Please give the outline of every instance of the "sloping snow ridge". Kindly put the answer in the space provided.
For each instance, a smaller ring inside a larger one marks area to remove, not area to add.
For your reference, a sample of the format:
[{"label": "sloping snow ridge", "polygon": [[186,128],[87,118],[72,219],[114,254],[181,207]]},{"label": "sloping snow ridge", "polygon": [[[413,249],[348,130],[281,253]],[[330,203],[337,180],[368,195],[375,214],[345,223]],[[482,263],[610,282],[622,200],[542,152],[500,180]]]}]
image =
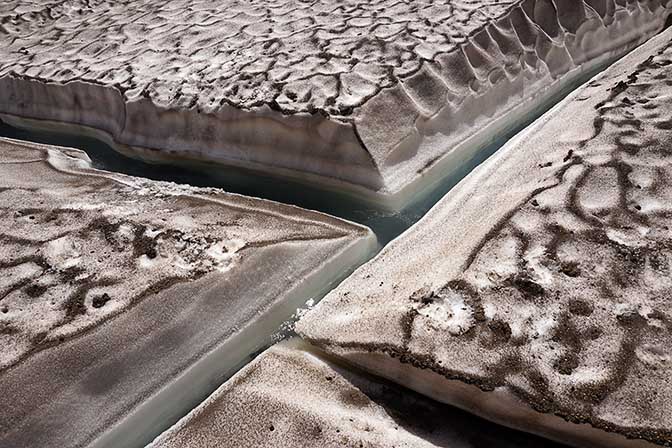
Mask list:
[{"label": "sloping snow ridge", "polygon": [[270,348],[249,364],[188,415],[152,443],[151,448],[187,448],[226,447],[237,448],[282,447],[325,448],[372,446],[384,448],[484,447],[497,440],[497,448],[536,448],[542,444],[549,448],[562,447],[530,435],[490,424],[464,412],[338,364],[305,342],[295,338],[280,343]]},{"label": "sloping snow ridge", "polygon": [[254,354],[271,343],[271,334],[309,297],[315,297],[376,251],[375,238],[368,229],[330,216],[272,202],[225,193],[221,191],[150,181],[91,169],[85,154],[76,150],[0,139],[0,265],[3,275],[0,281],[0,443],[1,447],[72,446],[135,446],[148,442],[171,421],[176,421]]}]

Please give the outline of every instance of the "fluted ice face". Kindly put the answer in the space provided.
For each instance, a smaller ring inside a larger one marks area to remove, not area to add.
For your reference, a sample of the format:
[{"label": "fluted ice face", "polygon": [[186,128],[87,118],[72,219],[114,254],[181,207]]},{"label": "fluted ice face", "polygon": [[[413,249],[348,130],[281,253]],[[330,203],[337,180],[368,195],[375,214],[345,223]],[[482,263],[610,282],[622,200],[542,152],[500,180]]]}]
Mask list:
[{"label": "fluted ice face", "polygon": [[580,447],[637,447],[672,444],[672,317],[670,313],[672,254],[672,168],[670,155],[672,98],[672,30],[667,31],[626,56],[528,127],[462,181],[423,218],[333,291],[297,324],[297,331],[307,340],[366,369],[439,399],[462,407],[493,420]]},{"label": "fluted ice face", "polygon": [[582,73],[629,50],[660,29],[669,13],[661,1],[566,0],[406,2],[383,0],[371,2],[256,2],[179,0],[131,2],[39,2],[11,0],[0,6],[3,22],[0,31],[9,43],[0,49],[0,111],[6,118],[39,119],[30,126],[53,122],[91,127],[108,134],[124,152],[154,159],[190,158],[215,161],[298,178],[323,186],[355,190],[399,207],[460,164],[504,129],[511,128]]}]

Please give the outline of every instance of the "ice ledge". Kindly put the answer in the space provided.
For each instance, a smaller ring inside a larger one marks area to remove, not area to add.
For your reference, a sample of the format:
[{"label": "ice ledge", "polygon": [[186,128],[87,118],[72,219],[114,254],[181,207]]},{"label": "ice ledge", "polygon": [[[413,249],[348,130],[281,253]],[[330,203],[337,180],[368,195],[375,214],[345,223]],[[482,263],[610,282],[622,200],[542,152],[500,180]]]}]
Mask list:
[{"label": "ice ledge", "polygon": [[131,92],[114,83],[83,74],[64,78],[59,72],[42,78],[21,63],[0,65],[0,113],[20,124],[34,126],[73,125],[97,130],[118,149],[130,155],[155,160],[195,159],[252,169],[280,177],[288,177],[325,188],[343,190],[391,208],[401,208],[431,188],[502,133],[512,129],[585,74],[629,51],[661,29],[669,12],[666,1],[573,1],[527,0],[512,3],[498,16],[464,31],[448,49],[440,45],[423,45],[421,64],[412,70],[395,69],[393,83],[352,107],[352,115],[343,116],[335,110],[315,108],[290,114],[280,111],[272,102],[245,108],[226,102],[212,103],[198,98],[195,104],[167,100],[159,85],[151,93]]}]

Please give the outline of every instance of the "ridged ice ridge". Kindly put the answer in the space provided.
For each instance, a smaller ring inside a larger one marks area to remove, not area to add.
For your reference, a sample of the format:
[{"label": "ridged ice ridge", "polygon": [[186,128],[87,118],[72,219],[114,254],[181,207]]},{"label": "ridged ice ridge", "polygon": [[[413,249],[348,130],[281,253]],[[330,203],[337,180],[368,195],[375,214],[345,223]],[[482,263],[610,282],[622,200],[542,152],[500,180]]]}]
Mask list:
[{"label": "ridged ice ridge", "polygon": [[299,334],[332,353],[435,398],[459,406],[503,424],[534,432],[577,447],[621,447],[672,446],[672,187],[672,29],[641,46],[581,88],[517,136],[464,179],[422,219],[328,295],[296,325]]}]

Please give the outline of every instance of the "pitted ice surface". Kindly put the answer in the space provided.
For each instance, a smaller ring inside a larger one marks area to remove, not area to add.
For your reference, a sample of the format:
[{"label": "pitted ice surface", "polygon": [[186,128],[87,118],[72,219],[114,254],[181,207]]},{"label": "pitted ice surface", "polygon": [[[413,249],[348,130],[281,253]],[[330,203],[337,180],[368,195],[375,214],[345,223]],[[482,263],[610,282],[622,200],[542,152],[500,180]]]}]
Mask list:
[{"label": "pitted ice surface", "polygon": [[500,448],[562,447],[524,433],[503,428],[390,383],[347,368],[327,358],[319,351],[299,339],[293,339],[273,346],[248,365],[172,428],[155,440],[150,448],[202,448],[211,447],[254,448],[259,447],[292,448],[372,447],[387,448],[477,448],[495,445]]},{"label": "pitted ice surface", "polygon": [[[516,0],[489,2],[478,0],[407,1],[394,0],[297,2],[284,0],[262,1],[143,0],[138,2],[9,0],[0,5],[0,35],[5,43],[0,50],[0,112],[5,120],[28,126],[86,126],[111,137],[118,149],[133,155],[160,160],[185,158],[214,161],[298,178],[330,187],[342,186],[403,203],[432,182],[429,169],[439,178],[486,145],[496,134],[510,128],[585,73],[633,48],[663,27],[668,11],[665,1]],[[447,169],[436,171],[441,160]]]},{"label": "pitted ice surface", "polygon": [[298,332],[309,341],[366,368],[439,399],[454,403],[494,420],[580,446],[672,446],[672,316],[669,309],[672,290],[672,171],[670,161],[672,94],[672,31],[666,31],[605,71],[537,121],[466,178],[414,226],[332,292],[297,324]]},{"label": "pitted ice surface", "polygon": [[[293,207],[222,192],[130,177],[92,169],[85,154],[76,150],[0,139],[0,289],[0,421],[0,446],[83,446],[117,426],[138,438],[144,423],[150,431],[156,419],[180,416],[199,395],[202,382],[226,373],[266,342],[271,331],[302,303],[339,275],[373,250],[373,238],[367,229],[338,219]],[[148,420],[124,425],[125,419],[163,393],[176,397]],[[217,353],[217,368],[200,368],[213,353]],[[176,392],[169,387],[181,378],[191,382]]]},{"label": "pitted ice surface", "polygon": [[147,94],[159,105],[187,107],[192,103],[207,111],[226,103],[244,109],[275,103],[288,112],[306,112],[318,110],[335,115],[350,115],[348,110],[361,104],[399,77],[417,72],[423,60],[454,49],[475,31],[506,13],[518,2],[510,0],[485,4],[475,0],[410,2],[381,0],[366,2],[345,1],[296,2],[287,0],[249,1],[152,0],[139,2],[89,1],[42,1],[10,0],[0,7],[4,34],[11,39],[2,56],[0,74],[11,73],[57,82],[88,80],[117,86],[129,100]]}]

